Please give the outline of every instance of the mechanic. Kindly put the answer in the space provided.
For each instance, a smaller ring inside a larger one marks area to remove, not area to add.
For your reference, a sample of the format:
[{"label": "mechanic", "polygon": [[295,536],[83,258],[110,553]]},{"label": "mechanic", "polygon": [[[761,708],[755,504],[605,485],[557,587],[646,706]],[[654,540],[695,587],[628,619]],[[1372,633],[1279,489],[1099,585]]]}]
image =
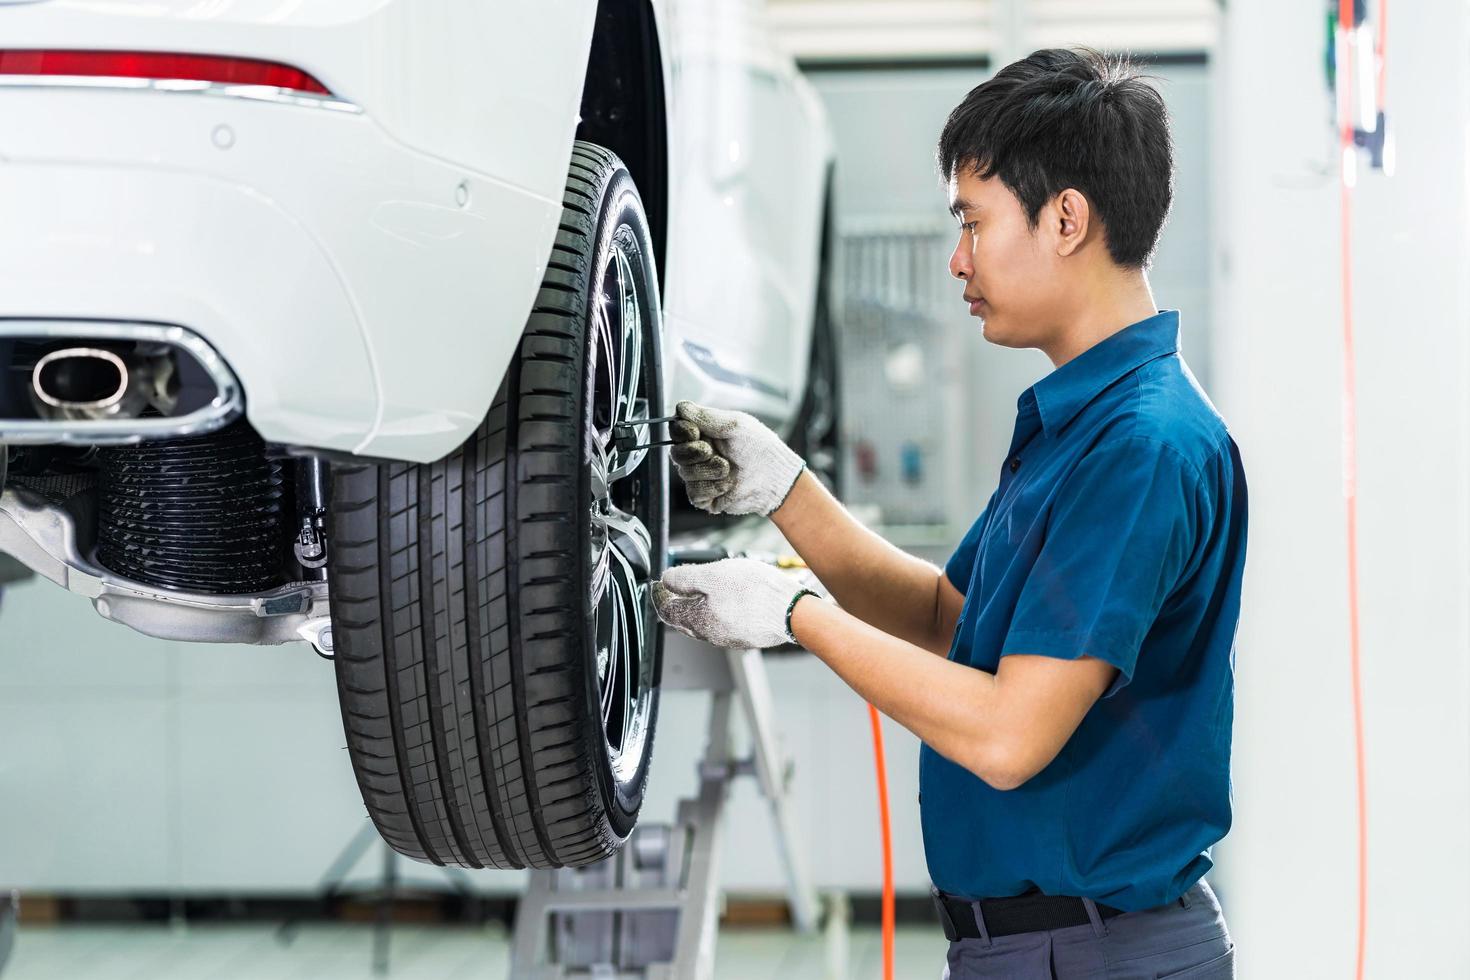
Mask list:
[{"label": "mechanic", "polygon": [[653,585],[658,615],[672,628],[723,647],[764,648],[794,641],[813,652],[859,694],[921,739],[919,804],[927,864],[949,945],[945,977],[1233,977],[1234,944],[1205,874],[1232,817],[1229,772],[1235,636],[1246,545],[1247,490],[1237,444],[1181,357],[1178,311],[1158,311],[1145,275],[1172,199],[1172,151],[1167,112],[1160,96],[1127,61],[1078,49],[1036,51],[970,91],[944,123],[936,156],[960,234],[948,266],[991,344],[1043,350],[1055,368],[1020,395],[1012,440],[994,492],[942,569],[905,553],[856,521],[777,434],[750,415],[680,401],[671,424],[672,457],[692,503],[711,513],[769,515],[831,597],[805,590],[789,573],[747,557],[675,566]]}]

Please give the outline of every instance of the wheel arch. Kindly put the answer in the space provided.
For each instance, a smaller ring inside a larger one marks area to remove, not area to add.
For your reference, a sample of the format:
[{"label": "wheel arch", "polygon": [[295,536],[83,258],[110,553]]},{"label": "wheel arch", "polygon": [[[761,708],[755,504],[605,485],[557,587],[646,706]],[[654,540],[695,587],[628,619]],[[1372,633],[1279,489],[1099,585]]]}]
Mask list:
[{"label": "wheel arch", "polygon": [[666,63],[660,40],[658,18],[650,0],[599,0],[581,99],[580,118],[575,138],[596,143],[616,153],[627,167],[639,189],[654,249],[655,267],[660,293],[664,293],[665,257],[669,203],[668,117],[665,82]]},{"label": "wheel arch", "polygon": [[[811,380],[808,368],[811,351],[815,345],[819,314],[825,304],[827,317],[834,317],[836,244],[837,232],[835,224],[836,160],[830,157],[824,164],[823,171],[818,239],[818,257],[813,278],[810,300],[811,310],[807,340],[807,359],[799,363],[804,365],[798,389],[801,393],[793,407],[789,425],[796,425]],[[788,433],[787,439],[795,438],[794,430]]]},{"label": "wheel arch", "polygon": [[835,225],[836,159],[831,157],[824,165],[822,198],[822,213],[820,218],[819,255],[816,278],[818,290],[826,290],[830,302],[837,233]]}]

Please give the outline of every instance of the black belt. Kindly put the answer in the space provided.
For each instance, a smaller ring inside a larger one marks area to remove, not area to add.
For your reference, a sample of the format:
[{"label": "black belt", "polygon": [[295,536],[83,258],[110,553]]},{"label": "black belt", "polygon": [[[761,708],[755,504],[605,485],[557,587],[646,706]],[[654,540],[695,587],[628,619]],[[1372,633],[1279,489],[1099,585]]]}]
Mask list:
[{"label": "black belt", "polygon": [[[1018,896],[979,900],[978,903],[942,892],[931,886],[931,893],[947,938],[951,941],[963,938],[983,938],[973,905],[978,904],[985,924],[985,931],[991,938],[1033,931],[1057,929],[1086,924],[1091,921],[1084,900],[1078,897],[1045,895],[1035,888]],[[1094,902],[1100,918],[1106,919],[1121,914],[1124,910]]]}]

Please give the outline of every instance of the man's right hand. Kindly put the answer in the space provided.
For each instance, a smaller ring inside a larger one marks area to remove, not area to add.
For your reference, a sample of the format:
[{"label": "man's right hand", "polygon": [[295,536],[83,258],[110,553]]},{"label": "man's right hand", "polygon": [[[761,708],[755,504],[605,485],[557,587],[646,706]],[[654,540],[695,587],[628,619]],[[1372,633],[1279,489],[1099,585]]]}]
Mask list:
[{"label": "man's right hand", "polygon": [[671,447],[671,455],[692,504],[710,514],[770,514],[780,506],[806,465],[803,459],[786,445],[780,436],[749,413],[716,409],[682,399],[675,407],[677,418],[669,423],[669,434],[678,443]]}]

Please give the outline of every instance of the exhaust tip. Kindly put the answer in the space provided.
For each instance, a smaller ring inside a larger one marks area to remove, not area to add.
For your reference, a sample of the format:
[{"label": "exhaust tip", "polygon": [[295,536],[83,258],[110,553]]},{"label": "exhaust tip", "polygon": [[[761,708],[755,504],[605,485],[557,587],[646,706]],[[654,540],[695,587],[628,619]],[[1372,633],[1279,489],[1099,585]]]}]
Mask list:
[{"label": "exhaust tip", "polygon": [[129,369],[119,355],[102,348],[76,347],[49,352],[37,362],[32,373],[32,387],[34,395],[43,405],[55,410],[55,415],[63,417],[105,417],[117,414],[129,383]]},{"label": "exhaust tip", "polygon": [[239,382],[217,351],[194,332],[178,325],[116,321],[22,320],[0,318],[0,443],[29,444],[125,445],[204,434],[221,428],[244,415],[244,396]]}]

